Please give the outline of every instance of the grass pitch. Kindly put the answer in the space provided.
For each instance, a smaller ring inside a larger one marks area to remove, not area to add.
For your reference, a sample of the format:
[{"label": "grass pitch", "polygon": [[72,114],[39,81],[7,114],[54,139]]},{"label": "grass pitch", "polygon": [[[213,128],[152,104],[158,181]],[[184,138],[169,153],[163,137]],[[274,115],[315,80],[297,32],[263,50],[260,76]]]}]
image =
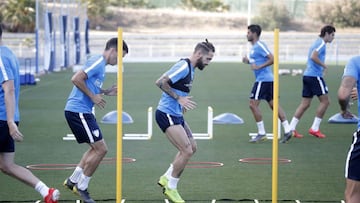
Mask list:
[{"label": "grass pitch", "polygon": [[[252,164],[238,162],[243,158],[270,158],[272,153],[272,140],[256,144],[250,144],[248,134],[256,131],[256,125],[248,105],[248,96],[254,80],[253,74],[248,66],[240,63],[218,63],[214,62],[202,72],[197,70],[191,94],[199,107],[186,113],[185,118],[194,132],[206,132],[207,106],[214,107],[214,116],[227,112],[234,113],[246,122],[241,125],[214,125],[214,138],[210,140],[198,140],[198,150],[191,161],[212,162],[222,162],[224,166],[215,168],[186,168],[178,185],[179,192],[187,202],[210,202],[215,199],[219,202],[238,201],[247,202],[271,200],[271,189],[272,171],[271,164]],[[318,102],[316,98],[299,123],[297,130],[305,135],[303,139],[293,139],[287,144],[279,144],[279,158],[291,159],[291,163],[279,164],[278,195],[279,202],[300,200],[302,202],[341,202],[345,185],[344,176],[344,164],[352,133],[357,127],[353,124],[328,124],[327,119],[339,111],[336,95],[341,78],[343,67],[332,65],[326,74],[325,79],[329,88],[331,103],[321,125],[322,132],[328,136],[324,139],[317,139],[306,134],[312,123]],[[76,164],[87,147],[86,145],[79,145],[73,141],[63,141],[62,139],[70,130],[66,123],[63,113],[65,103],[72,86],[70,79],[73,73],[71,70],[44,75],[36,86],[22,86],[21,95],[21,118],[20,129],[25,137],[24,142],[16,144],[16,162],[24,166],[32,164]],[[127,202],[164,202],[165,197],[156,183],[159,177],[168,167],[176,152],[154,122],[152,139],[147,141],[123,141],[123,157],[136,158],[136,162],[123,164],[123,176],[122,193]],[[151,106],[155,109],[161,93],[154,83],[157,78],[173,64],[171,63],[125,63],[124,78],[123,109],[133,117],[135,123],[123,125],[123,133],[142,133],[147,131],[147,109]],[[90,183],[89,190],[96,202],[115,202],[116,189],[115,184],[115,163],[104,163],[99,167]],[[34,202],[41,197],[31,188],[0,173],[0,202]],[[290,120],[301,99],[302,80],[300,75],[296,76],[280,76],[280,103]],[[33,170],[34,173],[50,186],[60,188],[62,202],[74,202],[79,198],[62,188],[63,180],[70,175],[73,170]],[[100,124],[109,149],[108,158],[116,157],[116,125]],[[104,110],[96,109],[96,116],[99,122],[106,113],[116,109],[116,97],[106,97],[107,105]],[[272,133],[272,112],[264,101],[261,105],[267,132]],[[296,69],[304,69],[305,64],[281,64],[279,68]],[[105,88],[116,82],[116,74],[108,73]],[[356,105],[352,105],[351,112],[356,113]]]}]

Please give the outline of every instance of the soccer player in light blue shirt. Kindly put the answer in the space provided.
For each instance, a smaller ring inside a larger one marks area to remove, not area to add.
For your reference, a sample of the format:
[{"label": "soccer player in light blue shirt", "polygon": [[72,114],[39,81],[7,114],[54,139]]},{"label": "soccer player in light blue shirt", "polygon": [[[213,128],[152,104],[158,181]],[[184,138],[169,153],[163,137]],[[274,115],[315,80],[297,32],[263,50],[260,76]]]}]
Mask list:
[{"label": "soccer player in light blue shirt", "polygon": [[196,107],[196,102],[192,101],[192,96],[189,95],[194,77],[195,68],[202,70],[210,63],[214,55],[215,49],[212,43],[207,40],[197,44],[190,58],[182,59],[176,63],[156,81],[156,85],[163,91],[155,115],[156,121],[160,128],[165,134],[169,140],[176,148],[178,152],[170,166],[164,174],[160,178],[158,183],[163,189],[163,193],[173,202],[180,203],[185,202],[179,194],[177,190],[177,185],[181,175],[186,165],[197,149],[197,145],[189,126],[184,119],[183,114],[185,111],[193,109]]},{"label": "soccer player in light blue shirt", "polygon": [[[272,72],[273,56],[272,54],[264,42],[260,41],[261,27],[253,24],[248,26],[247,39],[252,45],[252,48],[248,56],[244,56],[242,60],[245,63],[250,64],[255,76],[255,82],[252,89],[250,97],[249,105],[255,119],[257,126],[258,130],[258,134],[252,138],[248,142],[255,143],[261,140],[266,139],[266,132],[261,112],[259,106],[261,100],[266,100],[272,110],[273,108],[273,82],[274,78]],[[278,110],[279,118],[281,122],[284,129],[284,138],[282,142],[286,142],[292,133],[290,130],[289,124],[284,111],[279,104]]]},{"label": "soccer player in light blue shirt", "polygon": [[[353,136],[352,143],[349,149],[346,161],[345,168],[346,187],[345,188],[345,203],[356,203],[360,202],[360,151],[360,119],[357,125],[357,129]],[[358,95],[360,94],[360,88],[355,88],[360,86],[360,56],[356,56],[351,58],[345,67],[342,79],[340,86],[338,90],[338,99],[341,111],[341,115],[345,118],[352,118],[353,116],[347,109],[350,98],[353,90],[356,90],[355,95],[358,105],[358,115],[360,115],[360,103]]]},{"label": "soccer player in light blue shirt", "polygon": [[[3,173],[20,181],[30,186],[40,193],[45,203],[57,203],[60,195],[60,191],[54,188],[50,188],[37,177],[29,170],[22,166],[18,165],[14,162],[15,156],[15,141],[19,142],[23,140],[23,135],[18,128],[20,120],[19,105],[20,83],[20,79],[19,70],[20,68],[18,60],[14,53],[6,46],[2,42],[2,28],[0,24],[0,104],[0,166]],[[11,192],[15,194],[14,191]]]},{"label": "soccer player in light blue shirt", "polygon": [[308,55],[307,67],[303,75],[303,82],[302,99],[300,104],[296,110],[294,115],[291,121],[290,126],[293,131],[294,137],[300,138],[304,136],[296,131],[296,127],[300,119],[303,115],[305,111],[309,108],[312,100],[314,96],[317,96],[320,102],[320,103],[316,111],[316,114],[312,125],[308,132],[311,135],[318,138],[323,138],[327,137],[320,131],[320,124],[325,113],[329,105],[328,90],[324,79],[323,78],[323,74],[328,68],[325,63],[326,49],[326,43],[330,43],[333,41],[335,34],[335,27],[330,25],[326,25],[321,29],[319,37],[312,45],[309,50]]},{"label": "soccer player in light blue shirt", "polygon": [[[116,65],[118,56],[118,38],[112,38],[106,42],[104,52],[100,55],[95,55],[88,59],[84,66],[72,76],[71,80],[74,86],[68,98],[65,108],[65,117],[70,128],[76,139],[79,144],[84,143],[88,144],[89,148],[83,155],[80,161],[73,172],[71,176],[66,179],[63,184],[67,188],[72,191],[77,191],[84,203],[95,203],[95,201],[91,198],[87,189],[91,178],[95,171],[107,152],[107,146],[92,110],[95,104],[100,108],[104,108],[106,103],[102,95],[113,96],[117,96],[117,87],[115,85],[107,89],[102,89],[102,86],[105,79],[105,66],[109,64],[112,65]],[[122,44],[123,50],[123,57],[128,53],[128,49],[127,45],[123,40]]]}]

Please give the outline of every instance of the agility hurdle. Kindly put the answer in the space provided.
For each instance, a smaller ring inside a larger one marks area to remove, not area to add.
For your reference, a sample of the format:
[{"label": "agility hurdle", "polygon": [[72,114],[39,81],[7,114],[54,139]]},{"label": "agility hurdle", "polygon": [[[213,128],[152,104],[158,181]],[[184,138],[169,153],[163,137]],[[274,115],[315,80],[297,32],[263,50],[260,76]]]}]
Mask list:
[{"label": "agility hurdle", "polygon": [[201,139],[205,140],[212,139],[213,137],[213,108],[210,106],[208,106],[207,123],[207,132],[205,133],[193,133],[194,140],[195,139]]},{"label": "agility hurdle", "polygon": [[[150,140],[152,136],[153,132],[153,108],[149,106],[147,113],[147,133],[125,133],[123,136],[123,140]],[[200,139],[205,140],[212,139],[213,137],[213,110],[211,106],[208,106],[207,121],[207,132],[205,133],[193,133],[194,140],[195,139]],[[75,140],[75,138],[73,134],[68,134],[62,138],[64,139],[62,140]]]},{"label": "agility hurdle", "polygon": [[153,132],[153,122],[152,118],[153,112],[153,108],[151,107],[148,108],[147,117],[147,133],[125,133],[123,137],[123,140],[150,140],[152,136]]}]

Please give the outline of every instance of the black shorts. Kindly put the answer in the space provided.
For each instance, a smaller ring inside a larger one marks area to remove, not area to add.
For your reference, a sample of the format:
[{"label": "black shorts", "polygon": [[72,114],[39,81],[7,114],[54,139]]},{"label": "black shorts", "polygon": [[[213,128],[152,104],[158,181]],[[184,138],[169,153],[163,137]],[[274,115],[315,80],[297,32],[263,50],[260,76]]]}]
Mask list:
[{"label": "black shorts", "polygon": [[158,125],[165,134],[166,129],[171,126],[174,125],[182,125],[184,128],[184,120],[182,116],[181,117],[173,116],[169,114],[167,114],[157,109],[155,115],[156,121]]},{"label": "black shorts", "polygon": [[349,150],[346,161],[345,168],[345,177],[352,180],[359,181],[360,181],[360,132],[358,131],[353,134],[353,138],[352,143]]},{"label": "black shorts", "polygon": [[70,128],[76,139],[78,143],[93,143],[103,139],[101,131],[96,121],[96,120],[95,116],[91,113],[79,113],[75,112],[65,111],[65,117]]},{"label": "black shorts", "polygon": [[311,98],[316,95],[317,96],[319,96],[324,95],[328,93],[328,88],[323,78],[321,77],[315,77],[307,76],[303,76],[303,84],[302,97]]},{"label": "black shorts", "polygon": [[[10,135],[8,126],[7,121],[0,120],[0,153],[6,153],[15,152],[15,144],[13,139]],[[19,123],[19,122],[15,122],[17,126]]]},{"label": "black shorts", "polygon": [[251,92],[250,99],[259,100],[265,100],[268,102],[272,101],[273,99],[273,82],[255,82],[254,84]]}]

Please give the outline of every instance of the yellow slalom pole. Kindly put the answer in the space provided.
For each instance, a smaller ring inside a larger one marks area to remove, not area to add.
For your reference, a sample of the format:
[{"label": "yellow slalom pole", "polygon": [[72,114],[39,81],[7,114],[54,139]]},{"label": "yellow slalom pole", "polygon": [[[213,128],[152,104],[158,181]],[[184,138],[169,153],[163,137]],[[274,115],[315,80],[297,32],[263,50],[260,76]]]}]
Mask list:
[{"label": "yellow slalom pole", "polygon": [[274,61],[273,68],[274,76],[273,97],[273,143],[272,164],[272,203],[277,203],[278,197],[277,198],[278,192],[278,131],[278,112],[279,100],[278,102],[279,94],[279,76],[278,72],[279,66],[278,58],[279,54],[279,29],[275,29],[274,32]]},{"label": "yellow slalom pole", "polygon": [[123,41],[122,37],[123,33],[122,28],[118,28],[118,61],[117,66],[118,64],[117,79],[117,132],[117,142],[116,165],[116,203],[120,203],[122,199],[122,133],[122,109],[123,103],[122,105],[123,100],[122,95],[123,97],[123,66],[122,62],[123,50]]}]

